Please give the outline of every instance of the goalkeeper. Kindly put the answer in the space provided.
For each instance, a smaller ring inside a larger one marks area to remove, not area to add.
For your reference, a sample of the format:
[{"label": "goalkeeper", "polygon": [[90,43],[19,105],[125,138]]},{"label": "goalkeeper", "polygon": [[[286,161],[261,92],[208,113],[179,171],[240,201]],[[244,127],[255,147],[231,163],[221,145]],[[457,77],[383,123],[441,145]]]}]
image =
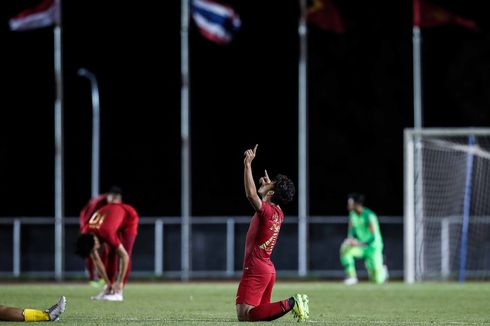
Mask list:
[{"label": "goalkeeper", "polygon": [[346,277],[344,281],[345,285],[352,285],[358,283],[355,265],[355,259],[364,259],[365,264],[370,280],[378,284],[384,283],[387,278],[387,271],[386,267],[383,263],[383,242],[379,226],[378,218],[374,212],[364,206],[364,195],[352,193],[348,197],[348,206],[349,216],[348,235],[342,244],[340,250],[340,260],[345,269]]}]

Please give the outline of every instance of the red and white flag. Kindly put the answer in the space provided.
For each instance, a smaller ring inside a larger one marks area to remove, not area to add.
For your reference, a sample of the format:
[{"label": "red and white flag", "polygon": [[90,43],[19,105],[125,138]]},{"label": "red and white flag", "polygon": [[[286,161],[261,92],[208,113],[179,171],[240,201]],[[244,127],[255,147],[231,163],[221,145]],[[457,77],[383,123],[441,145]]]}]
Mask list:
[{"label": "red and white flag", "polygon": [[308,8],[307,15],[307,21],[326,31],[331,31],[337,33],[341,33],[345,32],[345,28],[344,23],[337,8],[332,0],[313,0],[312,5]]},{"label": "red and white flag", "polygon": [[475,31],[479,29],[475,21],[466,18],[452,12],[440,6],[430,3],[430,1],[422,0],[413,0],[413,25],[421,27],[432,27],[449,24],[457,25]]},{"label": "red and white flag", "polygon": [[54,24],[59,23],[59,7],[58,0],[41,0],[39,4],[30,8],[24,10],[14,17],[9,20],[10,29],[13,31],[22,31],[40,28],[49,26]]}]

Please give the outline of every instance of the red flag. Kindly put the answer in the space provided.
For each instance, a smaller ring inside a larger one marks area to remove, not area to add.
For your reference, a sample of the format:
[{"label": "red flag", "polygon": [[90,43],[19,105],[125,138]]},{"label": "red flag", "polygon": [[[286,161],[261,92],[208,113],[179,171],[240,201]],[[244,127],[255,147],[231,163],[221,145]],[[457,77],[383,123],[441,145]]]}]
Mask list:
[{"label": "red flag", "polygon": [[451,24],[458,25],[471,30],[479,30],[475,22],[469,19],[467,19],[451,12],[448,10],[439,6],[424,0],[413,0],[413,22],[414,26],[425,27],[433,27],[447,24]]},{"label": "red flag", "polygon": [[332,0],[313,0],[313,4],[308,8],[307,15],[307,20],[311,23],[317,26],[322,29],[332,31],[336,33],[341,33],[345,31],[344,23],[339,13]]},{"label": "red flag", "polygon": [[27,9],[21,12],[9,20],[10,29],[14,31],[18,31],[29,30],[49,26],[59,22],[59,10],[58,0],[42,0],[39,4],[33,7]]}]

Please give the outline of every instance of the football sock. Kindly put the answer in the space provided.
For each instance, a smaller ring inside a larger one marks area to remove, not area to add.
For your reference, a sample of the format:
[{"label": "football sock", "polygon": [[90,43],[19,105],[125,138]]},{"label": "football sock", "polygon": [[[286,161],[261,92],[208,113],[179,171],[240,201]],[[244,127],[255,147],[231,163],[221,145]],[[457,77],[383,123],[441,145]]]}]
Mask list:
[{"label": "football sock", "polygon": [[260,305],[250,310],[249,317],[250,321],[271,321],[281,317],[291,310],[294,305],[294,298],[292,306],[290,302],[292,298],[288,299],[277,302],[265,304]]},{"label": "football sock", "polygon": [[290,310],[293,309],[294,305],[295,305],[295,301],[293,297],[290,297],[288,300]]},{"label": "football sock", "polygon": [[26,322],[39,321],[48,321],[51,319],[50,318],[47,312],[39,310],[31,309],[24,309],[24,317]]},{"label": "football sock", "polygon": [[357,277],[355,269],[351,269],[347,271],[346,272],[347,277]]}]

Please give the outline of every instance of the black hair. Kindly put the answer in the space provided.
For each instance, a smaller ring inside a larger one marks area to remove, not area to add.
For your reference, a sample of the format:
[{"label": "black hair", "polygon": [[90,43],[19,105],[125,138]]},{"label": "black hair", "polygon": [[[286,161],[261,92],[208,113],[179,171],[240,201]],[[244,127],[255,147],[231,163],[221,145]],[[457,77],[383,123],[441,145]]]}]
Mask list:
[{"label": "black hair", "polygon": [[94,247],[95,243],[95,242],[94,238],[92,234],[81,234],[78,238],[76,244],[75,254],[83,258],[87,258],[90,254]]},{"label": "black hair", "polygon": [[112,194],[122,196],[122,190],[119,186],[115,186],[115,185],[110,188],[109,193]]},{"label": "black hair", "polygon": [[348,200],[351,199],[355,202],[353,203],[355,203],[359,204],[364,205],[365,200],[365,196],[361,194],[357,193],[351,193],[347,196]]},{"label": "black hair", "polygon": [[289,203],[293,198],[295,194],[295,188],[294,183],[286,176],[281,174],[277,174],[273,181],[274,183],[274,194],[272,197],[272,202],[279,205],[284,205]]}]

